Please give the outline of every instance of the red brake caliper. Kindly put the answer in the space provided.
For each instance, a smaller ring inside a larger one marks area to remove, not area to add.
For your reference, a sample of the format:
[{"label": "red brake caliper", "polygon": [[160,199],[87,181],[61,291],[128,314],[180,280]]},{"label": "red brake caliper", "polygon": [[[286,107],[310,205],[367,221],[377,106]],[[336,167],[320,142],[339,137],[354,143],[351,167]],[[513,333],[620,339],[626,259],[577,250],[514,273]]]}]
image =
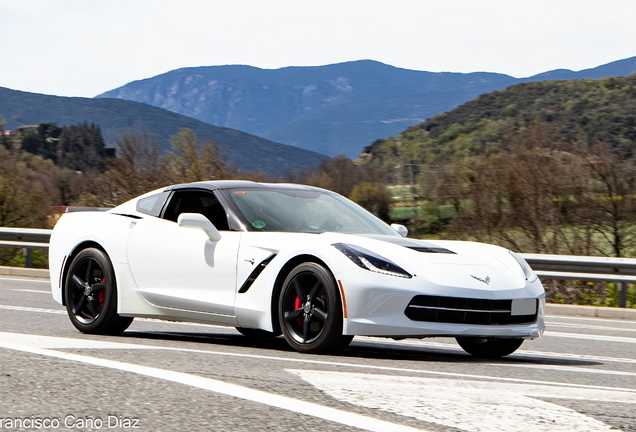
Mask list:
[{"label": "red brake caliper", "polygon": [[[302,300],[298,297],[296,297],[295,304],[295,310],[299,310],[300,309],[303,307]],[[297,320],[298,325],[302,328],[303,324],[303,320],[300,316]]]},{"label": "red brake caliper", "polygon": [[[98,301],[99,301],[101,306],[104,306],[105,294],[105,290],[101,290],[100,292],[99,290]],[[105,278],[103,278],[102,283],[105,283]]]}]

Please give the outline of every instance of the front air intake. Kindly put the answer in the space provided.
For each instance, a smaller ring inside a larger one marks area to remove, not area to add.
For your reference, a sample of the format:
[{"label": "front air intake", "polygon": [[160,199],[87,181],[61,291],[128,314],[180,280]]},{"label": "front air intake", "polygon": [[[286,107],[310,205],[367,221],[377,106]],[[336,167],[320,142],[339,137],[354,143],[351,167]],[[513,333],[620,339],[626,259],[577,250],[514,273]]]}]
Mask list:
[{"label": "front air intake", "polygon": [[410,320],[417,321],[460,324],[491,325],[527,324],[535,322],[537,317],[537,312],[530,315],[511,315],[512,300],[489,300],[453,297],[418,295],[411,300],[404,313]]}]

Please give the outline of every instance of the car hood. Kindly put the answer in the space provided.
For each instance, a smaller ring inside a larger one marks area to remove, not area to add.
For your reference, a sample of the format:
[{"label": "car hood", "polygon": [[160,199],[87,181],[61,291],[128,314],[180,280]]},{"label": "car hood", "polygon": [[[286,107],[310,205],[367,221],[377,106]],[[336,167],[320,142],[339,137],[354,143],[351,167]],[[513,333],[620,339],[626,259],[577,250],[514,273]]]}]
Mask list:
[{"label": "car hood", "polygon": [[368,249],[397,264],[409,272],[439,285],[453,286],[478,289],[505,290],[524,287],[527,282],[520,266],[511,255],[509,250],[497,246],[475,242],[435,240],[431,241],[419,240],[394,236],[372,235],[340,235],[336,233],[329,236],[331,241],[338,239],[341,243],[348,243]]}]

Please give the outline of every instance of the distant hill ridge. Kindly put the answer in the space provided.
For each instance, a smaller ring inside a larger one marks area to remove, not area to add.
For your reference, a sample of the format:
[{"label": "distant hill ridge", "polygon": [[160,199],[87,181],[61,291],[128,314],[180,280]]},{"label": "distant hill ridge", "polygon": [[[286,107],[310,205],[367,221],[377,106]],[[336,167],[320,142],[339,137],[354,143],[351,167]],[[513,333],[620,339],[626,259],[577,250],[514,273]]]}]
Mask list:
[{"label": "distant hill ridge", "polygon": [[481,72],[467,73],[431,72],[402,69],[371,60],[364,60],[312,67],[289,67],[278,69],[264,69],[240,65],[194,67],[177,69],[151,78],[135,81],[97,96],[131,100],[163,108],[216,125],[240,130],[276,141],[331,155],[345,153],[352,157],[359,155],[363,148],[377,139],[397,135],[403,130],[437,114],[447,111],[484,93],[505,88],[518,83],[556,79],[601,78],[607,76],[627,76],[636,70],[636,56],[578,72],[561,69],[519,79],[504,74]]},{"label": "distant hill ridge", "polygon": [[263,171],[270,175],[283,175],[289,167],[297,171],[313,166],[317,166],[321,161],[327,159],[325,155],[278,143],[240,131],[211,125],[170,111],[145,104],[126,100],[62,97],[23,92],[0,87],[0,114],[7,119],[6,129],[14,129],[22,125],[52,122],[62,125],[72,125],[85,121],[94,123],[100,126],[107,145],[112,146],[117,134],[127,130],[141,130],[146,129],[157,136],[158,142],[163,150],[169,149],[170,136],[178,134],[180,128],[191,128],[202,141],[212,139],[226,147],[226,159],[235,161],[239,169],[252,172]]},{"label": "distant hill ridge", "polygon": [[572,144],[574,150],[597,143],[603,143],[622,159],[632,158],[636,153],[636,73],[626,77],[605,77],[598,80],[564,80],[524,83],[515,85],[506,89],[484,94],[448,112],[437,115],[418,125],[408,128],[397,136],[375,142],[366,148],[360,161],[382,168],[395,180],[401,175],[394,168],[406,164],[441,165],[467,157],[489,155],[508,150],[511,139],[520,130],[538,122],[548,135],[550,143],[562,142]]}]

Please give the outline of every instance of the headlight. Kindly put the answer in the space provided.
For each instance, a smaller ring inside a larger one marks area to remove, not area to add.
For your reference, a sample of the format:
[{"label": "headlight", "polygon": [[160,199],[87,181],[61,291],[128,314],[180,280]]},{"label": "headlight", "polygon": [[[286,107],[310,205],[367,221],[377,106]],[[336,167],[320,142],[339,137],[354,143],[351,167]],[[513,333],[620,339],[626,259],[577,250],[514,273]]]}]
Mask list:
[{"label": "headlight", "polygon": [[536,274],[531,268],[524,258],[523,258],[519,255],[511,251],[510,252],[510,253],[520,265],[526,279],[527,280],[531,283],[535,281],[536,280],[538,276]]},{"label": "headlight", "polygon": [[406,278],[410,278],[413,276],[394,263],[370,251],[360,247],[342,243],[337,243],[332,245],[346,256],[357,265],[362,268],[373,272],[388,275]]}]

